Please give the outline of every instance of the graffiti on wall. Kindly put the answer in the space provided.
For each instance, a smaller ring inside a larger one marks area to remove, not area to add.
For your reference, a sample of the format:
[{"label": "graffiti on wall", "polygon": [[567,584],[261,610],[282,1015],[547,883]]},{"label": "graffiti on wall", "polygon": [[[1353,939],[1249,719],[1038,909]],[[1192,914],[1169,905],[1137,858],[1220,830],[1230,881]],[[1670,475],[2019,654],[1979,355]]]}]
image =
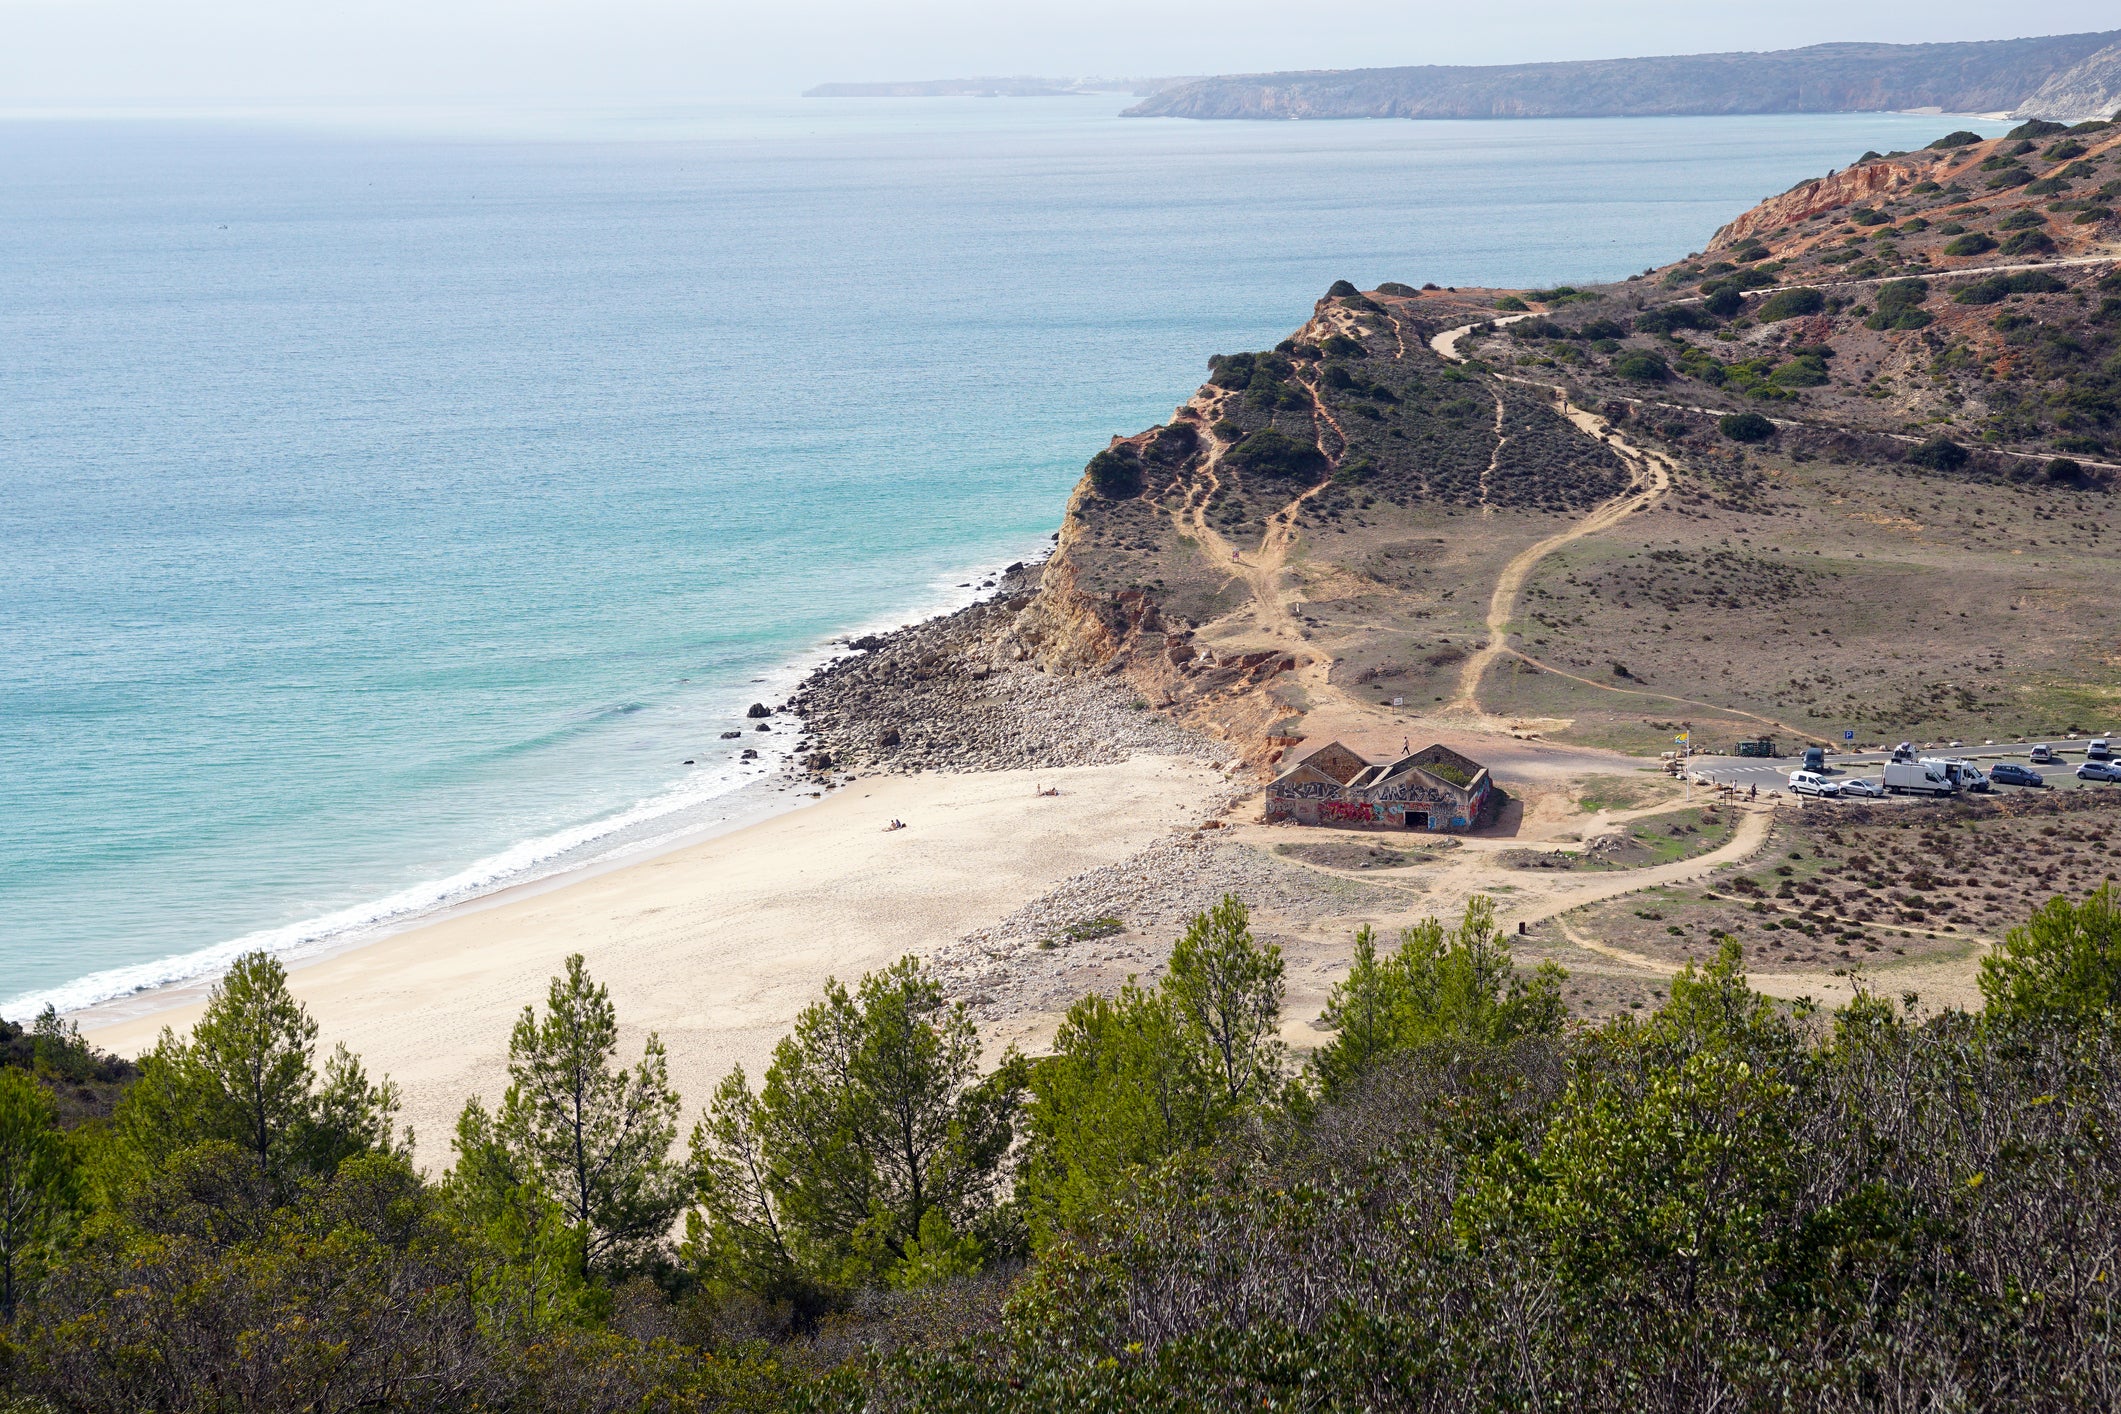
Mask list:
[{"label": "graffiti on wall", "polygon": [[1320,819],[1347,822],[1374,822],[1376,818],[1374,807],[1366,801],[1326,801],[1319,804]]},{"label": "graffiti on wall", "polygon": [[1307,781],[1284,785],[1277,785],[1272,789],[1275,796],[1282,799],[1309,799],[1324,800],[1338,795],[1341,788],[1333,783],[1320,781]]}]

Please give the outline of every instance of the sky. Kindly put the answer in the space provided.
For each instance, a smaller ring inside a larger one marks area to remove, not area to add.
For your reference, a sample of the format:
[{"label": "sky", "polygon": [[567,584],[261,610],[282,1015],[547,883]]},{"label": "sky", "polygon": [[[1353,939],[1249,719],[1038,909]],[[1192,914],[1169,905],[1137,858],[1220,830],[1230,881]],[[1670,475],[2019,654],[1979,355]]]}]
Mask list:
[{"label": "sky", "polygon": [[1333,6],[1293,5],[1286,0],[576,0],[0,0],[0,105],[184,102],[483,102],[538,105],[695,102],[793,94],[818,82],[1023,74],[1045,76],[1202,74],[1420,63],[1486,63],[1788,47],[1831,40],[1960,40],[2096,30],[2121,25],[2112,0],[2056,0],[2036,8],[1997,6],[1990,0],[1785,0],[1773,5],[1727,0],[1556,0],[1338,0]]}]

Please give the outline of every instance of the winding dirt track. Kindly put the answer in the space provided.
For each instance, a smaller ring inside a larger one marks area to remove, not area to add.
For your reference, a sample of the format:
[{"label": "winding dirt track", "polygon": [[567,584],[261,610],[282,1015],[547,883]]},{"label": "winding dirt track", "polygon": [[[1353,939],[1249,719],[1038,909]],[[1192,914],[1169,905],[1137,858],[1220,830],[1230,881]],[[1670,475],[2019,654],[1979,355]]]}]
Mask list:
[{"label": "winding dirt track", "polygon": [[[1515,615],[1518,598],[1531,573],[1543,559],[1566,544],[1608,528],[1654,503],[1671,485],[1671,464],[1661,454],[1634,446],[1618,435],[1603,418],[1568,404],[1564,389],[1551,387],[1559,410],[1586,435],[1611,444],[1631,470],[1631,485],[1627,491],[1607,501],[1568,528],[1534,544],[1511,559],[1499,575],[1491,597],[1487,618],[1488,642],[1466,660],[1461,670],[1457,699],[1443,709],[1445,715],[1466,715],[1485,730],[1507,730],[1507,723],[1488,715],[1478,701],[1480,679],[1500,656],[1510,651],[1510,624]],[[1438,345],[1448,336],[1438,335]]]}]

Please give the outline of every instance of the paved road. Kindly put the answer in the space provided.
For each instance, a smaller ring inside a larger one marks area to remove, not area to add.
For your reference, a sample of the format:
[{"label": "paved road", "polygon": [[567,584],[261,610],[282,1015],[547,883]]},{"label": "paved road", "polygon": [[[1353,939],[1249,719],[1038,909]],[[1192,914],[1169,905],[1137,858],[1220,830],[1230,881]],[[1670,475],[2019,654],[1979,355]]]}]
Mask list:
[{"label": "paved road", "polygon": [[[1756,785],[1762,793],[1786,790],[1789,773],[1802,768],[1802,754],[1769,759],[1698,755],[1689,761],[1690,772],[1699,779],[1745,789]],[[2032,766],[2052,788],[2108,784],[2076,781],[2073,772],[2084,758],[2084,738],[2058,739],[2049,742],[2063,759],[2060,763]],[[1927,757],[1950,757],[1990,764],[2007,760],[2029,765],[2029,745],[2002,744],[1923,749],[1917,754]],[[1829,754],[1827,775],[1833,779],[1866,778],[1877,781],[1890,752]],[[1997,786],[1998,792],[2016,788]]]}]

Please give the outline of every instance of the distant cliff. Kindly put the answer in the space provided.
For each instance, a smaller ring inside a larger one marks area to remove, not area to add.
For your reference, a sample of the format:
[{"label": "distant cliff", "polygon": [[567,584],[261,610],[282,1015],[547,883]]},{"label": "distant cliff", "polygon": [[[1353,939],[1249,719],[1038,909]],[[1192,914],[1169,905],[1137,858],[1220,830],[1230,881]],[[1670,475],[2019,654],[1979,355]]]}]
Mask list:
[{"label": "distant cliff", "polygon": [[2108,116],[2121,106],[2121,31],[1998,41],[1928,44],[1823,44],[1795,50],[1475,67],[1432,66],[1291,72],[1208,78],[1170,88],[1127,110],[1128,115],[1207,119],[1510,118],[1931,110],[1953,113],[2004,113],[2069,121]]}]

